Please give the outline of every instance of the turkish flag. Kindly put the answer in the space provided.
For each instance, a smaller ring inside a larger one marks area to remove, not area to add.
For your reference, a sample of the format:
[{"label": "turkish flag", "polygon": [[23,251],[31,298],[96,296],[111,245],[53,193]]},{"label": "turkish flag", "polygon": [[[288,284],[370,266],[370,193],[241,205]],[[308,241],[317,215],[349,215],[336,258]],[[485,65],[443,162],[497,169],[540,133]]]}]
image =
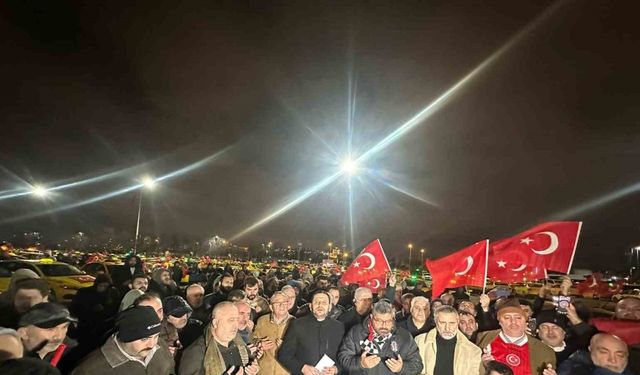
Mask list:
[{"label": "turkish flag", "polygon": [[431,274],[432,280],[432,294],[433,298],[438,298],[445,289],[468,285],[483,287],[486,279],[485,268],[487,259],[488,245],[489,241],[485,240],[476,243],[470,246],[437,260],[427,260],[426,265]]},{"label": "turkish flag", "polygon": [[[386,285],[386,275],[391,270],[385,254],[382,248],[380,241],[377,239],[367,245],[353,261],[349,267],[347,268],[340,281],[342,285],[353,284],[358,284],[361,286],[367,286],[366,283],[371,281],[373,286],[377,286],[374,280],[378,280],[382,284]],[[385,281],[381,281],[384,277]]]},{"label": "turkish flag", "polygon": [[362,281],[358,283],[360,287],[365,287],[370,289],[374,294],[376,293],[381,289],[386,289],[387,285],[387,279],[386,274],[371,279],[367,281]]},{"label": "turkish flag", "polygon": [[[500,240],[495,243],[491,243],[488,264],[488,277],[495,281],[508,282],[506,283],[538,280],[546,278],[546,268],[540,257],[535,256],[529,251],[523,251],[520,249],[506,248],[502,249]],[[493,246],[498,245],[498,250]]]},{"label": "turkish flag", "polygon": [[547,270],[569,273],[573,259],[582,222],[548,222],[536,226],[515,236],[494,242],[490,244],[488,275],[492,279],[505,282],[518,282],[545,279]]}]

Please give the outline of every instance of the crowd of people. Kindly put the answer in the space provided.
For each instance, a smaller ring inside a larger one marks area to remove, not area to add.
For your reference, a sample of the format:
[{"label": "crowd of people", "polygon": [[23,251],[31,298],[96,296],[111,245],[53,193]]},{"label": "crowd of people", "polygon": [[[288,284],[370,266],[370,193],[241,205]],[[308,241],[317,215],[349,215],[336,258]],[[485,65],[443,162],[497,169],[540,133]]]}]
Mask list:
[{"label": "crowd of people", "polygon": [[[68,307],[49,300],[49,285],[33,272],[25,269],[15,270],[8,289],[0,298],[0,374],[55,374],[92,375],[176,374],[181,375],[266,374],[334,375],[338,374],[535,375],[637,374],[640,358],[640,299],[631,297],[618,301],[614,317],[594,317],[588,307],[578,301],[560,302],[544,286],[533,301],[515,298],[499,288],[481,295],[475,304],[462,287],[433,297],[428,290],[407,286],[390,273],[386,288],[375,291],[356,285],[338,286],[338,279],[322,269],[272,269],[261,272],[229,267],[215,268],[182,286],[176,269],[157,267],[148,276],[138,257],[131,256],[111,275],[99,274],[92,287],[79,290]],[[567,294],[572,281],[564,279],[560,294]]]}]

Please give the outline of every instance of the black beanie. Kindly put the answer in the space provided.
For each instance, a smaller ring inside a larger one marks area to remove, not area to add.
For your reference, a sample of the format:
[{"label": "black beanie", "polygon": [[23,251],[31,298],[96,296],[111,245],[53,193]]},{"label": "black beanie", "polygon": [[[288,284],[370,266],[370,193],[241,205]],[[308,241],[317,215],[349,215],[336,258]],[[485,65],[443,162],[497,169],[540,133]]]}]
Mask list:
[{"label": "black beanie", "polygon": [[558,314],[555,310],[543,310],[536,316],[536,320],[537,328],[544,323],[551,323],[556,325],[566,331],[569,323],[567,317],[563,315]]},{"label": "black beanie", "polygon": [[121,312],[116,323],[118,332],[117,336],[120,341],[125,342],[130,342],[158,334],[160,331],[161,322],[153,308],[149,306],[136,306]]},{"label": "black beanie", "polygon": [[167,296],[162,300],[163,306],[164,314],[168,316],[181,317],[188,313],[192,313],[192,309],[187,302],[182,297],[178,296]]}]

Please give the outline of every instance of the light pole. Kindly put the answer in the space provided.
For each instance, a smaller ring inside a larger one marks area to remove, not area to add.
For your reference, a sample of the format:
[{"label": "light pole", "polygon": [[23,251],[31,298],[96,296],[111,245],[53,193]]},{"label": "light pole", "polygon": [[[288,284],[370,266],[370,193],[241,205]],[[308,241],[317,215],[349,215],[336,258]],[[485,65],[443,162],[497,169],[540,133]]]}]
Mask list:
[{"label": "light pole", "polygon": [[424,257],[425,249],[423,248],[420,249],[421,257],[421,268],[424,269]]},{"label": "light pole", "polygon": [[412,266],[411,268],[412,258],[412,254],[413,244],[409,243],[408,245],[409,253],[409,274],[411,274]]},{"label": "light pole", "polygon": [[135,236],[133,254],[137,254],[137,247],[139,235],[141,213],[143,190],[145,188],[149,190],[153,190],[156,184],[156,181],[150,177],[145,177],[141,179],[142,186],[139,191],[139,200],[136,229]]}]

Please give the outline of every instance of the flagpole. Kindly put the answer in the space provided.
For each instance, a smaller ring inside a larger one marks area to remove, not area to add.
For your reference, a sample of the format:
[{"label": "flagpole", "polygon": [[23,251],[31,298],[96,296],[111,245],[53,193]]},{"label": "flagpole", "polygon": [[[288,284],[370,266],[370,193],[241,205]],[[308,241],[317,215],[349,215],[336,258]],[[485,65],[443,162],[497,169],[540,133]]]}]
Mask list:
[{"label": "flagpole", "polygon": [[581,233],[581,229],[582,225],[583,222],[579,222],[577,231],[576,238],[573,251],[569,264],[567,271],[567,275],[570,274],[572,265],[577,247],[580,233]]},{"label": "flagpole", "polygon": [[485,261],[485,269],[483,283],[483,289],[482,294],[486,294],[486,286],[487,280],[488,266],[489,246],[489,241],[487,238],[486,242]]}]

